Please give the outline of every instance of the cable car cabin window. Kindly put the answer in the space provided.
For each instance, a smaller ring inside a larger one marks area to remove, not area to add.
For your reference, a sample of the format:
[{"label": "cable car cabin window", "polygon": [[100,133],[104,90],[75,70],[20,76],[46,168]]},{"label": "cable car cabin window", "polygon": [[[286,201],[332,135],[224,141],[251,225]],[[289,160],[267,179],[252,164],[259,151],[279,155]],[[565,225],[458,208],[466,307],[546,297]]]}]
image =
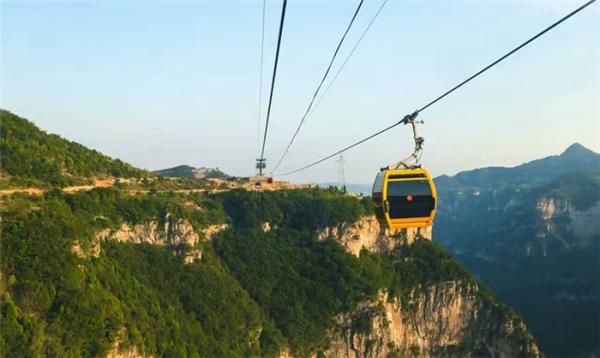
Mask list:
[{"label": "cable car cabin window", "polygon": [[389,215],[391,219],[426,217],[430,216],[435,207],[435,203],[428,180],[412,180],[410,181],[389,181],[387,188],[387,199],[389,203]]},{"label": "cable car cabin window", "polygon": [[383,186],[385,177],[384,173],[379,173],[376,177],[373,185],[372,194],[372,198],[375,215],[379,218],[384,218],[383,201]]},{"label": "cable car cabin window", "polygon": [[377,174],[373,187],[372,191],[374,196],[376,193],[380,194],[383,192],[384,174],[385,173],[381,173]]}]

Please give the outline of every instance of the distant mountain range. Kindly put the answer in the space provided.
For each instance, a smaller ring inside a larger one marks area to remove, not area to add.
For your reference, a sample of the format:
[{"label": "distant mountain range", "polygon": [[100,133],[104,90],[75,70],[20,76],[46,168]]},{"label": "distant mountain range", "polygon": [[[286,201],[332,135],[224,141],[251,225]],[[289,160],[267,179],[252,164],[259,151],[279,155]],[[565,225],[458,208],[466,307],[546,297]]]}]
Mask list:
[{"label": "distant mountain range", "polygon": [[[471,188],[493,188],[497,189],[508,185],[512,187],[516,185],[531,187],[550,182],[564,174],[581,170],[587,170],[595,168],[600,171],[600,155],[583,146],[578,142],[568,147],[561,155],[551,156],[525,163],[515,167],[488,167],[460,172],[454,176],[442,175],[435,178],[436,186],[446,189],[473,187]],[[370,195],[372,183],[351,183],[346,185],[348,191]],[[322,187],[340,186],[339,183],[328,182],[317,184]]]},{"label": "distant mountain range", "polygon": [[567,148],[561,155],[551,156],[525,163],[515,167],[490,167],[460,172],[454,176],[443,175],[436,178],[436,184],[445,189],[463,188],[470,187],[499,189],[505,187],[525,186],[532,187],[551,182],[564,174],[582,170],[600,170],[600,155],[586,148],[579,143],[575,143]]},{"label": "distant mountain range", "polygon": [[225,178],[229,177],[229,176],[217,168],[207,168],[203,167],[197,168],[191,166],[185,165],[182,165],[166,169],[158,170],[153,172],[161,176],[172,177],[180,177],[201,179],[218,178]]},{"label": "distant mountain range", "polygon": [[442,176],[435,179],[439,198],[438,214],[434,226],[434,240],[446,247],[456,258],[473,272],[503,300],[520,311],[537,338],[543,351],[549,356],[587,356],[600,354],[599,328],[600,303],[600,155],[578,144],[573,144],[561,154],[529,162],[513,168],[493,167],[461,172],[454,176]]}]

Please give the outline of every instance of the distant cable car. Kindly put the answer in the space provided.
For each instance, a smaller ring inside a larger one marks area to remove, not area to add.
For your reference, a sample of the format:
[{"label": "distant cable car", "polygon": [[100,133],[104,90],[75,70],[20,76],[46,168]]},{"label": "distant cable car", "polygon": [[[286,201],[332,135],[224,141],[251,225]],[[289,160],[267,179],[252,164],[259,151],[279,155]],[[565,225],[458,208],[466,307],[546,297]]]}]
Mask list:
[{"label": "distant cable car", "polygon": [[420,122],[415,121],[416,113],[405,117],[403,122],[412,124],[415,146],[414,154],[391,167],[382,168],[375,178],[372,190],[373,207],[379,223],[384,227],[392,229],[432,226],[437,206],[437,196],[434,183],[427,170],[423,169],[418,163],[422,152],[423,138],[417,135],[416,124]]}]

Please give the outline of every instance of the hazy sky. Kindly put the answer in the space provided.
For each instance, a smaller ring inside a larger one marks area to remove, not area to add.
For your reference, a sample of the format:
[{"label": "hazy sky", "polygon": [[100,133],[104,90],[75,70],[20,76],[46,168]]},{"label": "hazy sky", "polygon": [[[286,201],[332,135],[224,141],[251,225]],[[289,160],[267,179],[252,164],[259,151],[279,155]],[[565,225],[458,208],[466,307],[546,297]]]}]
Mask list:
[{"label": "hazy sky", "polygon": [[[1,106],[36,123],[39,127],[149,170],[184,164],[215,167],[236,175],[251,175],[257,154],[259,57],[262,1],[210,1],[1,2]],[[411,1],[389,0],[383,11],[317,111],[308,120],[280,170],[295,169],[399,120],[584,2],[578,1]],[[600,4],[596,3],[492,70],[421,114],[426,123],[421,130],[426,142],[423,163],[436,175],[491,165],[511,165],[560,152],[575,141],[600,152]],[[266,153],[270,166],[278,159],[303,113],[359,0],[321,1],[289,0]],[[368,183],[380,167],[406,156],[413,149],[410,129],[403,125],[345,154],[347,182]],[[268,93],[281,1],[267,1],[264,89]],[[336,181],[339,165],[334,159],[286,179],[311,182]],[[339,56],[342,61],[383,0],[367,0]]]}]

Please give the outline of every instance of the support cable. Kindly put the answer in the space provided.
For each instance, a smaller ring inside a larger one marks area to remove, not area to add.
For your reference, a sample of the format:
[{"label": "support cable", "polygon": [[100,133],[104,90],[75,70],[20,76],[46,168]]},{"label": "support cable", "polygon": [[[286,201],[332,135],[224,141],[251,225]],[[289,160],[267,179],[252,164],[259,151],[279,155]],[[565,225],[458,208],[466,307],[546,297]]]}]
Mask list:
[{"label": "support cable", "polygon": [[319,98],[316,103],[313,107],[307,118],[310,118],[319,106],[323,99],[327,94],[350,59],[356,50],[379,15],[388,1],[389,0],[384,0],[380,6],[378,10],[365,29],[352,49],[349,53],[340,67]]},{"label": "support cable", "polygon": [[401,120],[359,141],[321,159],[304,166],[298,169],[277,175],[283,176],[296,173],[304,170],[321,163],[335,156],[361,144],[401,124],[406,124],[415,119],[419,113],[423,111],[458,89],[480,75],[493,67],[513,54],[537,39],[546,33],[595,2],[597,0],[590,0],[571,12],[526,41],[521,44],[506,54],[496,60],[476,73],[452,88],[422,107],[411,114],[406,116]]},{"label": "support cable", "polygon": [[263,0],[262,13],[262,29],[261,33],[260,56],[259,83],[258,100],[258,115],[257,138],[257,151],[260,150],[260,136],[261,132],[262,106],[263,75],[264,53],[265,22],[266,0]]},{"label": "support cable", "polygon": [[[267,136],[270,117],[273,95],[275,84],[278,63],[281,43],[283,29],[287,4],[287,0],[283,0],[282,5],[281,17],[280,21],[278,37],[275,59],[270,92],[264,133],[261,154],[259,159],[263,164],[265,160],[264,155]],[[259,170],[262,176],[262,166]]]},{"label": "support cable", "polygon": [[355,20],[363,4],[364,0],[360,0],[360,1],[346,29],[337,46],[326,70],[322,78],[313,95],[311,100],[294,133],[291,139],[279,160],[273,169],[272,172],[276,170],[282,162],[289,150],[291,146],[298,134],[312,107],[320,90],[326,79],[341,47]]}]

